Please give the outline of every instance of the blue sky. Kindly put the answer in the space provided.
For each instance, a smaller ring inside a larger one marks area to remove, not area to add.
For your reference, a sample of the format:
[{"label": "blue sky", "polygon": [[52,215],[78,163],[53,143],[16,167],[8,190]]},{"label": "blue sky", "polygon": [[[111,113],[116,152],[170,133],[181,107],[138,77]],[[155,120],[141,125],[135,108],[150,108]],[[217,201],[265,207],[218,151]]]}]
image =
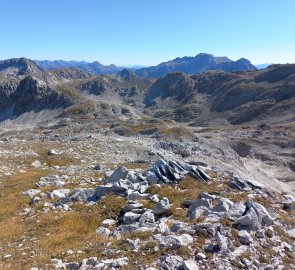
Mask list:
[{"label": "blue sky", "polygon": [[234,60],[243,57],[250,59],[254,63],[295,63],[295,0],[146,0],[1,0],[0,31],[0,59],[4,59],[23,56],[33,59],[41,60],[46,59],[82,60],[91,61],[97,60],[104,64],[114,63],[118,65],[136,64],[153,65],[178,57],[187,56],[193,56],[201,52],[209,53],[219,56],[227,56]]}]

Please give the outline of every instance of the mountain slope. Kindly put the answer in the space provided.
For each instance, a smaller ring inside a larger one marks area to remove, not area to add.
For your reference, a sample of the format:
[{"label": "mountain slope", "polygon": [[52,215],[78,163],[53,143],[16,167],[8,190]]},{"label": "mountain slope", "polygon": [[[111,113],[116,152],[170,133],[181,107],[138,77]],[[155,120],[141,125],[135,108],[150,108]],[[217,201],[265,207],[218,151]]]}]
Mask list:
[{"label": "mountain slope", "polygon": [[276,122],[294,120],[295,104],[295,65],[275,65],[263,70],[232,73],[228,73],[221,71],[209,71],[197,74],[191,76],[180,73],[171,73],[160,79],[152,86],[147,94],[145,101],[146,106],[158,117],[185,121],[193,124],[200,122],[204,124],[214,120],[221,119],[229,121],[232,124],[237,124],[254,121]]},{"label": "mountain slope", "polygon": [[152,67],[145,68],[137,70],[136,73],[138,76],[149,77],[153,77],[157,78],[165,75],[170,72],[174,72],[178,71],[183,72],[189,74],[199,73],[208,70],[222,70],[230,72],[234,71],[251,70],[256,70],[256,67],[252,65],[250,61],[246,59],[242,58],[236,61],[231,60],[226,57],[215,57],[209,54],[202,53],[193,57],[189,57],[177,58],[173,60],[159,64],[159,65]]}]

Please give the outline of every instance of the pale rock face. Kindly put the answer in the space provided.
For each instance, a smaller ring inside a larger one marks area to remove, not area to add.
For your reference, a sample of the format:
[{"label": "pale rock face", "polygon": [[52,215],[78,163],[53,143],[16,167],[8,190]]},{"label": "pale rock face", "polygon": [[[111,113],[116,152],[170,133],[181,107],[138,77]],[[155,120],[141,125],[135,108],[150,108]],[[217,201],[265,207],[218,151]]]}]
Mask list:
[{"label": "pale rock face", "polygon": [[198,260],[202,260],[206,259],[206,255],[203,253],[199,253],[196,255],[196,259]]},{"label": "pale rock face", "polygon": [[28,195],[30,199],[33,199],[37,194],[41,193],[41,190],[35,189],[31,189],[27,190],[21,193],[24,195]]},{"label": "pale rock face", "polygon": [[106,227],[107,228],[112,226],[115,225],[116,221],[112,219],[106,219],[102,221],[101,226]]},{"label": "pale rock face", "polygon": [[199,268],[195,261],[191,259],[184,261],[182,266],[184,270],[198,270]]},{"label": "pale rock face", "polygon": [[52,192],[52,196],[55,198],[60,198],[58,199],[64,198],[68,196],[71,190],[69,189],[57,189],[59,190],[55,190]]},{"label": "pale rock face", "polygon": [[188,246],[188,245],[193,243],[193,237],[187,234],[183,234],[181,235],[169,235],[165,236],[155,235],[155,239],[158,243],[161,249],[162,248],[170,248],[174,249],[178,248],[182,246]]}]

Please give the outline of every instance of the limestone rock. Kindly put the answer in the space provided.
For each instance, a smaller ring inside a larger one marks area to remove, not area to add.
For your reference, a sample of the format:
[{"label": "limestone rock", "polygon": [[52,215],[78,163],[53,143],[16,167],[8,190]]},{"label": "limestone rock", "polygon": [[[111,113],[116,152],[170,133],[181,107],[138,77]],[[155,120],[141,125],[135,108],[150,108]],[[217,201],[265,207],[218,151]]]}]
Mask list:
[{"label": "limestone rock", "polygon": [[112,183],[117,182],[117,181],[126,179],[127,176],[129,171],[128,170],[126,167],[120,167],[122,166],[118,167],[117,167],[109,177],[105,179],[107,183]]},{"label": "limestone rock", "polygon": [[189,260],[185,260],[183,263],[182,268],[185,270],[198,270],[199,268],[194,260],[190,259]]},{"label": "limestone rock", "polygon": [[141,215],[142,214],[137,214],[132,212],[129,212],[125,213],[125,214],[123,218],[123,223],[126,224],[131,224],[136,222],[140,219]]},{"label": "limestone rock", "polygon": [[188,246],[188,245],[193,243],[193,237],[187,234],[184,234],[180,235],[170,235],[164,236],[156,235],[154,236],[160,247],[161,248],[167,248],[174,249],[178,248],[182,246]]},{"label": "limestone rock", "polygon": [[253,239],[249,233],[245,230],[241,230],[240,232],[239,230],[238,237],[238,238],[241,243],[241,244],[246,245],[248,245],[252,243],[253,241]]},{"label": "limestone rock", "polygon": [[179,268],[183,263],[183,258],[177,255],[172,255],[166,254],[168,255],[163,256],[160,261],[160,269],[167,270],[175,269],[179,269]]},{"label": "limestone rock", "polygon": [[41,190],[35,189],[29,189],[21,193],[24,195],[28,195],[30,199],[33,199],[37,194],[41,193]]},{"label": "limestone rock", "polygon": [[169,199],[166,197],[163,198],[163,199],[159,201],[155,208],[153,212],[156,216],[162,216],[160,215],[170,214],[170,208]]}]

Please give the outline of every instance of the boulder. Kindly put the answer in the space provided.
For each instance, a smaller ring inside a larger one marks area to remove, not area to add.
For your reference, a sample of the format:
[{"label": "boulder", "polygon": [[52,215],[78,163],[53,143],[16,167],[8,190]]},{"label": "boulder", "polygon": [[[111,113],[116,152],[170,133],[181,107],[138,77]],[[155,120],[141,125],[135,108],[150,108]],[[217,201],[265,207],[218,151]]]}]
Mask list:
[{"label": "boulder", "polygon": [[200,197],[202,198],[200,199],[205,199],[212,200],[216,198],[216,196],[214,195],[212,195],[206,192],[201,192]]},{"label": "boulder", "polygon": [[177,255],[170,255],[168,254],[161,257],[160,262],[160,269],[167,270],[175,269],[179,269],[179,268],[183,263],[183,258]]},{"label": "boulder", "polygon": [[161,220],[160,218],[157,228],[155,229],[155,233],[158,234],[166,235],[170,234],[170,232],[169,228],[166,223],[166,221],[163,217]]},{"label": "boulder", "polygon": [[194,230],[195,228],[196,233],[201,234],[207,237],[213,237],[215,234],[216,230],[213,224],[209,223],[201,223],[194,225]]},{"label": "boulder", "polygon": [[239,230],[244,230],[242,229],[249,230],[257,230],[261,228],[261,224],[260,224],[256,213],[253,208],[251,208],[247,210],[247,211],[244,215],[237,219],[234,222],[236,226]]},{"label": "boulder", "polygon": [[155,217],[152,211],[150,210],[151,211],[146,211],[146,212],[142,214],[139,220],[140,225],[141,224],[148,223],[154,223],[155,221]]},{"label": "boulder", "polygon": [[171,213],[170,208],[169,199],[166,197],[163,198],[163,199],[158,202],[153,212],[156,216],[167,215],[169,215]]},{"label": "boulder", "polygon": [[97,234],[104,237],[109,237],[111,233],[111,231],[107,228],[103,226],[101,226],[97,228],[96,231]]},{"label": "boulder", "polygon": [[49,149],[51,150],[48,150],[47,154],[50,155],[57,155],[58,154],[57,150],[53,149]]},{"label": "boulder", "polygon": [[71,190],[69,189],[59,189],[52,191],[52,193],[51,194],[53,198],[57,198],[59,199],[64,198],[68,196]]},{"label": "boulder", "polygon": [[188,245],[193,243],[193,237],[187,234],[184,234],[180,235],[166,235],[168,236],[156,235],[154,237],[155,239],[158,243],[160,248],[165,248],[176,249],[182,246],[188,246]]},{"label": "boulder", "polygon": [[228,239],[219,232],[218,231],[216,236],[217,244],[219,248],[220,251],[226,251],[228,248]]},{"label": "boulder", "polygon": [[141,214],[137,214],[132,212],[127,212],[123,217],[123,223],[126,224],[132,224],[138,221],[139,221],[139,220],[141,216]]},{"label": "boulder", "polygon": [[21,193],[24,195],[30,196],[28,197],[31,199],[33,199],[37,194],[41,193],[41,190],[37,189],[29,189]]},{"label": "boulder", "polygon": [[200,199],[196,201],[185,201],[185,204],[190,206],[189,207],[187,213],[187,217],[188,217],[193,220],[203,215],[207,215],[209,214],[209,210],[211,206],[210,201],[206,199]]},{"label": "boulder", "polygon": [[235,202],[231,208],[230,208],[228,212],[228,216],[234,219],[238,218],[242,216],[246,209],[246,207],[244,203],[236,202],[236,204]]},{"label": "boulder", "polygon": [[187,213],[187,217],[192,220],[195,220],[202,216],[206,216],[210,213],[207,207],[201,206],[199,207],[190,209]]},{"label": "boulder", "polygon": [[212,208],[212,211],[215,212],[228,212],[230,208],[229,204],[222,200],[220,201],[219,202],[219,203]]},{"label": "boulder", "polygon": [[228,184],[231,188],[242,191],[242,190],[246,190],[250,188],[248,184],[243,180],[236,176],[233,177],[233,178],[228,181]]},{"label": "boulder", "polygon": [[121,166],[117,167],[109,177],[105,179],[106,183],[112,183],[117,182],[117,181],[126,179],[127,176],[129,172],[127,168],[126,167],[122,167]]},{"label": "boulder", "polygon": [[76,188],[78,189],[74,189],[72,195],[70,197],[71,200],[74,201],[86,202],[95,201],[97,200],[97,197],[95,196],[96,190],[93,188]]},{"label": "boulder", "polygon": [[198,270],[199,268],[195,261],[192,259],[187,259],[189,260],[185,260],[182,265],[183,270]]},{"label": "boulder", "polygon": [[238,237],[238,238],[241,243],[241,244],[246,245],[248,245],[252,243],[253,241],[253,239],[249,233],[245,230],[241,230],[240,232],[239,230]]},{"label": "boulder", "polygon": [[240,218],[236,219],[235,223],[238,229],[243,230],[241,229],[250,230],[257,230],[264,226],[269,226],[273,224],[274,222],[273,218],[270,216],[268,212],[261,204],[253,202],[249,199],[246,203],[246,210],[244,214]]},{"label": "boulder", "polygon": [[153,194],[155,195],[151,195],[149,198],[150,201],[156,203],[158,203],[160,200],[157,194]]},{"label": "boulder", "polygon": [[116,224],[116,221],[112,219],[106,219],[102,221],[101,226],[106,227],[107,228],[112,226]]},{"label": "boulder", "polygon": [[79,270],[84,270],[93,268],[96,269],[103,269],[103,268],[105,265],[97,260],[97,257],[91,257],[89,258],[83,259],[80,266]]},{"label": "boulder", "polygon": [[141,209],[143,206],[143,204],[139,202],[135,201],[127,201],[126,205],[122,208],[122,212],[125,213],[129,212],[134,209]]},{"label": "boulder", "polygon": [[197,166],[184,163],[182,164],[176,161],[167,161],[160,159],[155,162],[152,168],[145,172],[144,175],[150,185],[158,183],[162,184],[163,183],[177,183],[183,179],[186,175],[190,175],[200,181],[208,181],[212,179]]},{"label": "boulder", "polygon": [[61,180],[59,176],[57,175],[49,175],[45,177],[41,177],[40,180],[36,183],[35,184],[36,187],[43,187],[52,186],[61,187],[65,185],[65,181]]},{"label": "boulder", "polygon": [[196,260],[202,260],[206,259],[206,255],[204,253],[200,253],[200,252],[196,254]]},{"label": "boulder", "polygon": [[128,265],[128,263],[129,259],[126,257],[122,257],[120,258],[114,259],[110,259],[102,260],[102,264],[103,263],[111,268],[122,268],[124,266]]}]

